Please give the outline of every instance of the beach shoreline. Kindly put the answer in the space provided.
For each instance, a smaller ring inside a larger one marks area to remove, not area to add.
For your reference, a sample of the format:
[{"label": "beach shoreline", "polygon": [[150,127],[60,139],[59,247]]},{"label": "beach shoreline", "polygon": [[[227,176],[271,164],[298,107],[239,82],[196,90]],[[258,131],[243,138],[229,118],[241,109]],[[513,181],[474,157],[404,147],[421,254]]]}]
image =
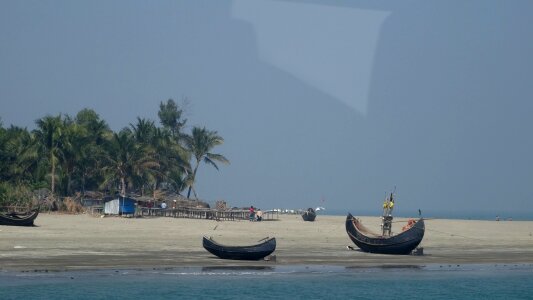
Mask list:
[{"label": "beach shoreline", "polygon": [[[43,213],[36,219],[36,227],[0,226],[0,272],[38,272],[127,269],[150,270],[166,268],[253,267],[308,266],[331,266],[351,268],[372,267],[485,264],[490,265],[510,264],[525,265],[533,263],[533,221],[518,221],[508,222],[434,219],[426,221],[426,233],[421,245],[424,249],[424,256],[408,255],[404,256],[372,254],[350,250],[346,246],[354,246],[346,234],[343,216],[318,216],[316,222],[304,222],[299,215],[281,215],[278,221],[251,222],[247,221],[218,221],[201,219],[159,218],[142,218],[96,217],[89,215],[64,215]],[[239,261],[218,259],[203,249],[201,242],[203,235],[211,236],[222,243],[235,244],[250,244],[267,236],[276,236],[277,248],[272,261]],[[379,229],[379,217],[359,217],[367,227]],[[404,224],[400,223],[394,225],[397,230]]]},{"label": "beach shoreline", "polygon": [[433,272],[438,271],[477,272],[522,271],[533,272],[533,263],[489,264],[485,263],[477,264],[472,263],[462,264],[425,264],[405,265],[401,264],[391,265],[369,265],[365,266],[361,265],[353,266],[331,265],[314,264],[308,265],[275,265],[265,266],[251,265],[191,266],[157,267],[143,268],[139,267],[119,268],[108,267],[104,268],[74,269],[66,269],[62,270],[56,269],[12,270],[0,270],[0,278],[13,276],[34,277],[59,276],[57,277],[76,275],[80,276],[139,275],[151,274],[168,275],[197,275],[201,274],[216,275],[264,274],[265,273],[288,274],[321,273],[333,274],[348,273],[363,273],[385,271],[424,271]]}]

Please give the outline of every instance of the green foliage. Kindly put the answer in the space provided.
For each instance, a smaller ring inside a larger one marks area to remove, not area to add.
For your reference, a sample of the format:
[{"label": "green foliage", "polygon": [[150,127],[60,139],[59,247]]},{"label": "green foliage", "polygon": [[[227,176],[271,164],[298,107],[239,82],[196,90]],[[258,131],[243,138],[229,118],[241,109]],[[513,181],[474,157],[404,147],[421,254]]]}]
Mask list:
[{"label": "green foliage", "polygon": [[6,206],[10,205],[25,206],[31,203],[33,199],[32,191],[30,186],[26,185],[20,184],[15,185],[7,182],[0,182],[0,206]]},{"label": "green foliage", "polygon": [[[162,127],[157,127],[153,121],[139,117],[135,123],[118,132],[113,132],[94,110],[85,108],[78,112],[74,118],[67,115],[46,116],[36,121],[37,128],[31,132],[24,128],[13,126],[5,129],[0,118],[0,205],[23,203],[31,200],[31,191],[40,188],[48,188],[56,196],[74,196],[87,190],[96,190],[106,193],[118,192],[122,193],[133,192],[142,193],[150,192],[155,195],[157,190],[163,187],[179,193],[188,187],[193,188],[197,170],[200,162],[210,164],[218,169],[216,162],[228,163],[227,159],[220,154],[210,153],[215,146],[222,144],[223,140],[215,131],[209,131],[204,128],[194,127],[190,136],[183,132],[187,120],[182,118],[183,110],[171,99],[165,103],[161,102],[159,116]],[[191,168],[191,159],[196,167]]]},{"label": "green foliage", "polygon": [[179,108],[173,99],[169,99],[166,103],[160,102],[160,109],[158,113],[159,118],[162,125],[167,129],[171,131],[174,136],[180,136],[182,128],[186,125],[187,119],[182,119],[183,109]]},{"label": "green foliage", "polygon": [[188,176],[189,188],[187,197],[190,197],[191,190],[193,190],[197,172],[199,166],[202,161],[207,164],[211,165],[218,170],[217,162],[228,164],[230,162],[223,155],[219,154],[211,153],[212,149],[217,146],[223,144],[224,140],[220,137],[216,131],[210,131],[205,128],[193,127],[191,136],[186,139],[187,148],[196,160],[195,168],[192,173]]}]

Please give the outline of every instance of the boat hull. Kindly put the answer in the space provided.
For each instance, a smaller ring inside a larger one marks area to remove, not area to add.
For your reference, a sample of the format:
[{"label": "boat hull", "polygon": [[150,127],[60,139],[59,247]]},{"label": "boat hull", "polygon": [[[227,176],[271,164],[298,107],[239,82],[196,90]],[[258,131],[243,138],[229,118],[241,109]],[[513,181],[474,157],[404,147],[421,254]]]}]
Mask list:
[{"label": "boat hull", "polygon": [[308,208],[302,215],[302,217],[304,221],[314,221],[316,217],[316,213],[314,209],[312,208]]},{"label": "boat hull", "polygon": [[35,209],[25,214],[6,214],[0,213],[0,225],[17,226],[32,226],[34,225],[34,221],[38,215],[39,213],[39,209]]},{"label": "boat hull", "polygon": [[216,242],[212,239],[204,236],[203,239],[203,247],[209,252],[218,257],[223,259],[242,260],[259,260],[271,254],[275,250],[276,246],[276,238],[270,238],[263,242],[259,244],[247,246],[228,246],[220,244]]},{"label": "boat hull", "polygon": [[362,251],[371,253],[390,254],[405,255],[409,254],[419,245],[423,238],[425,231],[425,227],[424,220],[421,218],[409,229],[391,237],[372,237],[363,233],[358,227],[359,221],[350,214],[348,214],[346,221],[346,231],[349,237],[355,245],[359,247]]},{"label": "boat hull", "polygon": [[302,217],[305,222],[306,221],[315,221],[316,215],[316,213],[314,212],[307,211],[302,214]]}]

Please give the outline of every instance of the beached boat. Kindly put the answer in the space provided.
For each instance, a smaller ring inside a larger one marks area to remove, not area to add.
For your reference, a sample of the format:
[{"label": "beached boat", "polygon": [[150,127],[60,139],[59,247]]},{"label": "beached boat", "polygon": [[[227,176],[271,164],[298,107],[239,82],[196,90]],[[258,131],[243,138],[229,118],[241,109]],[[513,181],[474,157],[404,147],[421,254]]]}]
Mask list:
[{"label": "beached boat", "polygon": [[210,237],[209,238],[204,236],[203,239],[203,247],[208,251],[218,257],[223,259],[246,260],[259,260],[271,254],[275,250],[276,246],[276,238],[266,238],[260,241],[261,243],[255,245],[245,246],[229,246],[220,244],[216,242]]},{"label": "beached boat", "polygon": [[395,235],[386,236],[374,233],[364,227],[358,219],[354,217],[349,213],[346,219],[346,231],[351,240],[364,252],[387,254],[409,254],[419,245],[423,238],[425,230],[424,220],[421,217],[419,220],[412,222],[412,225],[404,231]]},{"label": "beached boat", "polygon": [[23,226],[34,226],[34,221],[38,215],[40,209],[36,208],[25,213],[14,213],[16,212],[8,213],[0,213],[0,225]]},{"label": "beached boat", "polygon": [[314,221],[316,217],[316,213],[312,208],[308,208],[302,215],[303,220],[306,221]]},{"label": "beached boat", "polygon": [[392,213],[395,204],[394,193],[392,193],[385,200],[383,204],[383,209],[382,222],[381,226],[382,230],[381,234],[374,233],[362,225],[359,219],[355,218],[349,213],[346,219],[346,231],[350,239],[363,251],[372,253],[391,254],[397,254],[404,255],[409,254],[419,245],[423,238],[425,230],[425,226],[423,218],[419,218],[418,220],[410,219],[407,224],[402,228],[402,232],[395,234],[392,233],[392,223],[393,218]]}]

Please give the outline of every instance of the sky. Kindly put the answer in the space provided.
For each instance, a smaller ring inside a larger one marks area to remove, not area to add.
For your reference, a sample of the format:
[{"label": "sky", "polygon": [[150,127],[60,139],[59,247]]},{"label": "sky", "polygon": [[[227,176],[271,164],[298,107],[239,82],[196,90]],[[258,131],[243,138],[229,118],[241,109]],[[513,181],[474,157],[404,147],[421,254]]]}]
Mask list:
[{"label": "sky", "polygon": [[160,101],[187,99],[186,115],[190,126],[199,125],[218,132],[226,142],[214,151],[225,155],[232,163],[217,170],[206,165],[199,168],[197,193],[207,201],[225,200],[231,206],[253,205],[262,209],[324,207],[331,211],[378,214],[384,196],[396,187],[398,214],[415,216],[419,208],[427,215],[464,215],[523,216],[532,218],[533,168],[533,102],[533,25],[533,1],[363,1],[317,0],[285,1],[279,0],[187,1],[23,1],[1,0],[0,5],[0,116],[4,126],[15,125],[34,129],[36,118],[63,113],[74,115],[83,108],[93,108],[115,131],[130,125],[138,116],[156,120]]}]

